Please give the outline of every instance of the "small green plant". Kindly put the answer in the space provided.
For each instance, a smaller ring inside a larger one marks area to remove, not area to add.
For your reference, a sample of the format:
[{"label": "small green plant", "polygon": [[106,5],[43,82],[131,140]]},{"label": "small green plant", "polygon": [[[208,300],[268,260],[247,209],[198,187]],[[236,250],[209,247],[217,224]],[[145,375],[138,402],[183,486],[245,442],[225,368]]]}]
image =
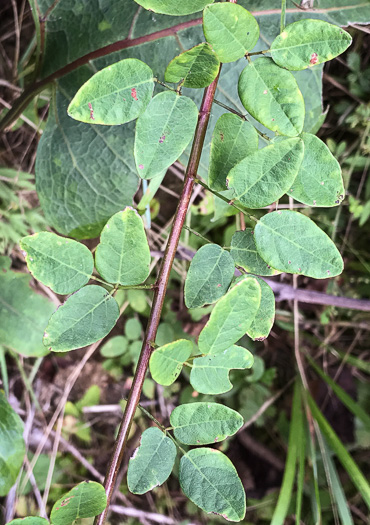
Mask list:
[{"label": "small green plant", "polygon": [[[171,59],[162,77],[143,60],[145,53],[123,58],[91,75],[91,71],[64,66],[69,76],[59,79],[48,122],[39,147],[37,166],[39,198],[51,225],[59,232],[73,239],[45,231],[24,237],[20,243],[31,275],[56,293],[69,296],[44,325],[43,343],[45,352],[66,352],[95,343],[111,332],[120,316],[120,308],[115,296],[122,290],[146,290],[153,293],[151,311],[127,404],[106,479],[107,505],[90,515],[101,513],[95,523],[102,525],[106,517],[126,443],[149,366],[152,377],[159,385],[170,386],[186,366],[193,389],[207,396],[224,394],[233,388],[229,372],[253,367],[253,354],[238,342],[245,336],[260,341],[268,337],[274,321],[275,303],[273,292],[263,278],[283,272],[320,279],[337,277],[343,270],[343,260],[333,241],[305,214],[291,210],[261,211],[285,196],[312,207],[335,207],[341,203],[345,195],[340,166],[324,142],[314,134],[322,121],[321,103],[313,105],[296,81],[303,72],[321,72],[320,65],[344,52],[352,42],[349,33],[325,20],[301,18],[286,26],[284,1],[279,33],[267,49],[254,50],[261,32],[256,17],[236,2],[213,3],[208,0],[141,0],[136,3],[155,13],[176,16],[192,14],[202,9],[205,41]],[[185,495],[207,513],[215,513],[232,522],[245,519],[246,501],[243,485],[230,459],[220,450],[205,446],[218,443],[242,429],[244,419],[238,412],[217,402],[203,401],[178,405],[171,413],[169,427],[165,427],[148,414],[154,424],[143,432],[140,445],[129,462],[127,482],[130,491],[141,495],[166,481],[180,452],[179,481]],[[184,300],[190,310],[214,304],[196,343],[180,338],[158,347],[156,339],[168,283],[194,185],[201,184],[221,204],[242,214],[248,227],[233,234],[230,247],[207,243],[196,252],[185,279]],[[191,143],[184,184],[163,259],[154,284],[145,284],[150,275],[151,254],[142,218],[131,202],[140,179],[151,179],[151,184],[161,181],[169,167],[183,155]],[[302,489],[306,434],[303,419],[304,408],[310,409],[330,447],[341,451],[339,456],[364,500],[370,504],[369,487],[350,455],[338,446],[338,439],[305,388],[296,381],[286,470],[280,495],[271,521],[275,525],[285,523],[295,476]],[[110,340],[101,350],[108,371],[127,364],[129,345],[141,338],[141,327],[128,320],[125,335]],[[238,71],[237,92],[246,114],[215,99],[217,84],[229,64],[245,57],[242,71]],[[199,174],[208,122],[215,103],[226,111],[216,121],[211,139],[208,177]],[[119,133],[122,125],[134,138],[128,162]],[[108,178],[96,177],[99,166],[91,150],[99,148]],[[78,240],[99,236],[100,240],[94,255]],[[45,61],[45,75],[38,88],[58,76]],[[188,89],[205,89],[199,110]],[[51,523],[65,525],[58,517],[62,504],[51,512]],[[46,178],[52,164],[61,178]],[[295,513],[299,523],[302,501],[297,498]],[[257,359],[256,377],[263,377],[263,367]],[[62,192],[59,209],[52,198]],[[149,12],[140,9],[137,16],[149,16]],[[86,170],[95,173],[90,180]]]}]

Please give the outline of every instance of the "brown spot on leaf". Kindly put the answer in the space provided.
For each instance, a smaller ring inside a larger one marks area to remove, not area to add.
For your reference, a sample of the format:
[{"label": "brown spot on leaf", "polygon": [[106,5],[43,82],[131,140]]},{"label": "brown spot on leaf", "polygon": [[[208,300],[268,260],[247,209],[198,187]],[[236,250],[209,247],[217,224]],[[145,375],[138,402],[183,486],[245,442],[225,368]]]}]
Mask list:
[{"label": "brown spot on leaf", "polygon": [[90,104],[89,102],[88,105],[90,112],[90,119],[95,120],[94,116],[94,112],[92,106],[91,102]]},{"label": "brown spot on leaf", "polygon": [[165,135],[162,135],[160,139],[159,138],[159,143],[163,143],[166,137]]},{"label": "brown spot on leaf", "polygon": [[132,88],[131,91],[131,97],[136,101],[138,101],[136,88]]},{"label": "brown spot on leaf", "polygon": [[224,135],[221,131],[220,133],[220,138],[223,143],[224,140]]}]

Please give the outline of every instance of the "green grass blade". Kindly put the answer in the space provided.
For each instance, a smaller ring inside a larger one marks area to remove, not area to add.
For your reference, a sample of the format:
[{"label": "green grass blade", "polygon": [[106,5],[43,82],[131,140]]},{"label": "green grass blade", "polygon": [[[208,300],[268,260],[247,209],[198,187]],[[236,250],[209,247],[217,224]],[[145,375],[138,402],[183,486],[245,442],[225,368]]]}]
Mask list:
[{"label": "green grass blade", "polygon": [[303,420],[303,415],[301,411],[300,413],[301,417],[299,433],[297,447],[297,459],[298,463],[297,482],[296,510],[296,525],[300,525],[301,521],[301,515],[303,495],[304,489],[305,467],[306,438],[305,427],[305,423]]},{"label": "green grass blade", "polygon": [[3,346],[0,346],[0,364],[1,376],[4,390],[7,398],[9,397],[9,386],[7,369],[5,357],[5,350]]},{"label": "green grass blade", "polygon": [[331,456],[331,452],[324,439],[323,444],[325,449],[327,465],[328,467],[328,473],[330,477],[331,486],[332,494],[336,504],[339,516],[343,525],[353,525],[353,520],[350,512],[348,506],[345,494],[336,469],[335,464]]},{"label": "green grass blade", "polygon": [[370,507],[370,487],[364,476],[330,425],[317,406],[312,397],[308,395],[307,400],[313,416],[316,420],[320,428],[330,447],[336,455],[349,475],[362,496],[366,504]]},{"label": "green grass blade", "polygon": [[308,447],[309,461],[312,466],[312,477],[310,480],[310,495],[312,512],[315,525],[321,524],[321,505],[319,484],[318,471],[317,460],[316,453],[315,444],[309,430],[307,425],[306,432],[306,438],[308,442]]},{"label": "green grass blade", "polygon": [[309,362],[316,372],[331,388],[336,395],[345,406],[359,419],[364,423],[364,425],[370,429],[370,416],[363,410],[361,406],[352,399],[333,379],[323,372],[319,366],[308,356],[307,357]]},{"label": "green grass blade", "polygon": [[292,408],[292,414],[289,437],[288,450],[283,480],[277,504],[272,518],[271,525],[284,525],[292,495],[295,475],[298,450],[299,439],[302,427],[302,419],[301,396],[300,384],[296,381],[294,390]]}]

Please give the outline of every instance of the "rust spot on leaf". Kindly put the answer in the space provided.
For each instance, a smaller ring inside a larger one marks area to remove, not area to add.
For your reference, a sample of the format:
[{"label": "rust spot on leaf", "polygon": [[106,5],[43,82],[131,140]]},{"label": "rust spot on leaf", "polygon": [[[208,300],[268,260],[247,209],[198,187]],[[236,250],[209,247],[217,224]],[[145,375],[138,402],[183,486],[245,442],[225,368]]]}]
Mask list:
[{"label": "rust spot on leaf", "polygon": [[88,103],[88,105],[90,112],[90,119],[95,120],[94,116],[93,107],[92,109],[92,104],[90,103]]},{"label": "rust spot on leaf", "polygon": [[220,138],[223,143],[224,140],[224,135],[221,131],[220,133]]},{"label": "rust spot on leaf", "polygon": [[132,98],[136,101],[138,101],[136,88],[132,88],[131,90],[131,94]]},{"label": "rust spot on leaf", "polygon": [[313,53],[311,54],[310,63],[311,65],[315,65],[318,61],[318,57],[317,53]]},{"label": "rust spot on leaf", "polygon": [[162,135],[160,139],[159,138],[159,143],[163,143],[166,137],[165,135]]},{"label": "rust spot on leaf", "polygon": [[62,501],[60,505],[62,506],[60,507],[63,507],[69,504],[71,499],[73,499],[74,496],[69,496],[71,497],[66,498]]},{"label": "rust spot on leaf", "polygon": [[139,166],[139,169],[144,169],[144,166],[141,164],[139,164],[138,168]]}]

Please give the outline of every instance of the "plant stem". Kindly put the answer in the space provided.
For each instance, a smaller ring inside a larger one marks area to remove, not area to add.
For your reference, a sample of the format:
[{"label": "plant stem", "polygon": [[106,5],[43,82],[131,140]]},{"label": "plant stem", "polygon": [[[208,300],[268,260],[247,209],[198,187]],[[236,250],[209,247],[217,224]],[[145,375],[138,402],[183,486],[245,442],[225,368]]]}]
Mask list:
[{"label": "plant stem", "polygon": [[[238,116],[245,121],[249,122],[249,121],[246,115],[244,115],[238,111],[230,107],[215,99],[214,102],[216,104],[230,112]],[[271,140],[267,135],[255,128],[257,132],[264,140],[269,142]]]},{"label": "plant stem", "polygon": [[247,117],[238,111],[228,106],[221,102],[216,99],[214,99],[214,103],[217,105],[238,116],[245,121],[247,121]]},{"label": "plant stem", "polygon": [[249,218],[255,222],[259,222],[257,218],[247,212],[234,203],[234,201],[229,199],[220,193],[212,189],[205,183],[200,179],[198,177],[195,181],[199,184],[204,188],[209,191],[222,200],[228,204],[236,209],[244,215],[245,215]]},{"label": "plant stem", "polygon": [[286,23],[286,0],[282,0],[281,5],[281,12],[280,29],[280,33],[282,33],[284,31]]},{"label": "plant stem", "polygon": [[141,352],[133,381],[110,463],[104,483],[107,496],[107,508],[95,519],[95,525],[103,525],[107,515],[115,484],[134,415],[139,402],[142,388],[156,336],[165,297],[170,274],[187,212],[199,164],[205,136],[210,116],[211,109],[220,73],[205,90],[198,117],[198,121],[189,161],[186,172],[183,188],[173,222],[171,231],[156,283],[156,288],[154,293],[152,307],[145,335]]},{"label": "plant stem", "polygon": [[195,230],[186,225],[185,224],[183,228],[187,230],[194,235],[200,238],[206,242],[212,244],[212,241],[208,239],[204,236]]}]

